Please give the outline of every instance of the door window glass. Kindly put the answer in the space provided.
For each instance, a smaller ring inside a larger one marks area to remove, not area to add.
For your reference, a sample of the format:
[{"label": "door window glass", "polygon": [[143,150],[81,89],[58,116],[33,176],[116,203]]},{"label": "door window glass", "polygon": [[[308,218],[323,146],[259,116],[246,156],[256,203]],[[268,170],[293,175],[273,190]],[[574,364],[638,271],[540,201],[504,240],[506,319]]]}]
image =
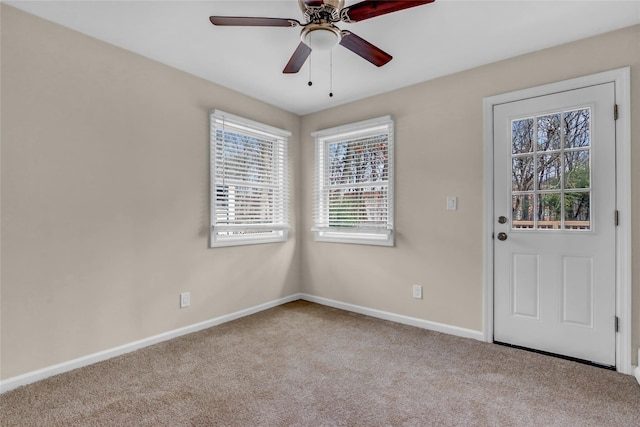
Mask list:
[{"label": "door window glass", "polygon": [[565,111],[513,120],[511,124],[512,178],[512,228],[517,229],[550,230],[591,230],[591,149],[590,130],[591,112],[590,107],[576,110]]}]

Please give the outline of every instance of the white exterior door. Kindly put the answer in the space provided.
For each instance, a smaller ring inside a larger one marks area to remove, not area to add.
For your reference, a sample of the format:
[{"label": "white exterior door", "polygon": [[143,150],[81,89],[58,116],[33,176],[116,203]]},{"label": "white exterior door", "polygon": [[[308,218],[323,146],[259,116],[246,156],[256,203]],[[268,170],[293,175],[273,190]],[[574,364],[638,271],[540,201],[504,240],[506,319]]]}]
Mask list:
[{"label": "white exterior door", "polygon": [[616,203],[615,124],[613,114],[615,100],[614,83],[608,83],[497,105],[494,109],[494,341],[535,349],[615,367],[616,334],[615,329],[616,238],[615,209]]}]

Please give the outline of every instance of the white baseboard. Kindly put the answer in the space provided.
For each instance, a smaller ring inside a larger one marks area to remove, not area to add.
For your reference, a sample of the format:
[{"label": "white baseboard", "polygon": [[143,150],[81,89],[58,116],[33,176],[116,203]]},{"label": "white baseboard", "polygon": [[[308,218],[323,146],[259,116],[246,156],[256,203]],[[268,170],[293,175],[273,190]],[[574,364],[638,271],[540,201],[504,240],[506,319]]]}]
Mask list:
[{"label": "white baseboard", "polygon": [[477,331],[449,325],[406,316],[389,312],[369,308],[302,293],[299,295],[301,299],[308,301],[373,317],[430,330],[444,333],[461,337],[475,339],[480,341],[484,341],[484,335],[482,331]]},{"label": "white baseboard", "polygon": [[137,341],[58,364],[0,381],[0,394],[21,386],[45,379],[49,377],[99,362],[155,344],[205,329],[234,320],[293,301],[301,299],[300,293],[252,307],[195,324],[163,333]]},{"label": "white baseboard", "polygon": [[[290,302],[302,299],[306,301],[386,320],[434,331],[461,337],[484,341],[484,336],[483,332],[420,319],[365,307],[302,293],[298,293],[286,297],[242,310],[206,321],[170,331],[114,348],[92,354],[0,381],[0,394],[10,390],[66,372],[102,361],[152,345],[234,320]],[[638,357],[639,365],[633,370],[635,377],[640,385],[640,348]]]}]

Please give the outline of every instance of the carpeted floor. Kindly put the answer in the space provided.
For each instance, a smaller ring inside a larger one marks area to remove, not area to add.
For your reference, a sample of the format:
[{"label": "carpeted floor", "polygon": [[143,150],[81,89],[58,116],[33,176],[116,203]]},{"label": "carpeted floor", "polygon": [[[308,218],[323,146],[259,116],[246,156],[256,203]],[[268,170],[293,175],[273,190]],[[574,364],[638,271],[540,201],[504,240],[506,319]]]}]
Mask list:
[{"label": "carpeted floor", "polygon": [[13,390],[0,396],[0,422],[2,426],[487,426],[640,426],[640,387],[632,376],[542,355],[406,326],[305,302],[297,301],[263,312]]}]

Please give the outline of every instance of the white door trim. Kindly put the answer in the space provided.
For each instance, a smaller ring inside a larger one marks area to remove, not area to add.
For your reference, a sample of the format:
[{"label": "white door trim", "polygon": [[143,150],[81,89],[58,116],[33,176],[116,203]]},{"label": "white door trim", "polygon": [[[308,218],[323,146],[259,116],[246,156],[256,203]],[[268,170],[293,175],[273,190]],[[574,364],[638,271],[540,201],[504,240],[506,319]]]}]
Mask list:
[{"label": "white door trim", "polygon": [[630,93],[630,66],[600,73],[484,98],[483,103],[483,158],[483,191],[483,286],[484,290],[483,313],[483,332],[485,342],[493,342],[493,333],[494,251],[494,215],[493,208],[494,192],[493,113],[494,105],[606,83],[614,82],[615,90],[615,98],[619,113],[616,123],[616,180],[617,190],[616,205],[620,215],[620,222],[616,230],[616,315],[619,319],[619,332],[616,337],[616,366],[618,372],[631,375],[633,371],[631,363],[631,321],[632,311],[631,290],[632,286],[631,271],[632,264],[631,253],[631,138]]}]

